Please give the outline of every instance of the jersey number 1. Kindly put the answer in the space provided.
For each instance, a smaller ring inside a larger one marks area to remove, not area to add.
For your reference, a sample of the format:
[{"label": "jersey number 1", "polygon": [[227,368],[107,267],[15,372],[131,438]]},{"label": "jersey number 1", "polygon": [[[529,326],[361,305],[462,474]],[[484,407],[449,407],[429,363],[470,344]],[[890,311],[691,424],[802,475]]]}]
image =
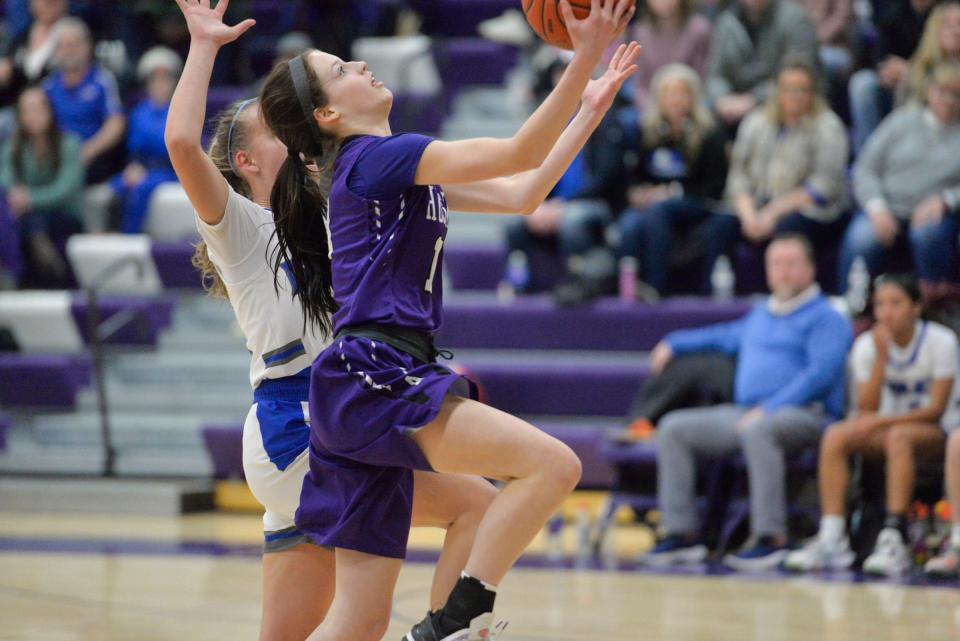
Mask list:
[{"label": "jersey number 1", "polygon": [[433,294],[433,283],[438,264],[440,254],[442,250],[444,243],[443,237],[439,237],[435,244],[434,253],[430,273],[425,285],[425,292]]}]

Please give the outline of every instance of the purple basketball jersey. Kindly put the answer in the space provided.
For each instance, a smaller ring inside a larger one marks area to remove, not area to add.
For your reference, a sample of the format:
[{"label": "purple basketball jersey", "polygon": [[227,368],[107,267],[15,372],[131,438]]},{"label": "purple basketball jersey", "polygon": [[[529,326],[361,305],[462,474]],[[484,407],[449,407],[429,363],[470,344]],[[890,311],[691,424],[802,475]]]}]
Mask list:
[{"label": "purple basketball jersey", "polygon": [[329,219],[334,295],[341,307],[333,318],[335,332],[344,327],[365,324],[393,325],[428,332],[436,331],[441,324],[442,296],[442,253],[447,230],[447,204],[441,186],[415,186],[414,178],[423,151],[432,139],[418,135],[403,134],[389,137],[363,136],[347,140],[335,163],[329,203]]}]

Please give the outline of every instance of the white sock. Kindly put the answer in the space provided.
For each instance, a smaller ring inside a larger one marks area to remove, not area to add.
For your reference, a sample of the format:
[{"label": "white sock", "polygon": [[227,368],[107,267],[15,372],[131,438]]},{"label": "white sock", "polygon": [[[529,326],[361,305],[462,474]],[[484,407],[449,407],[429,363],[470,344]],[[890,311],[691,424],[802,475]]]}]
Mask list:
[{"label": "white sock", "polygon": [[950,543],[951,547],[960,548],[960,523],[954,522],[951,528]]},{"label": "white sock", "polygon": [[473,578],[480,582],[485,589],[491,592],[497,593],[497,586],[487,583],[470,575],[463,571],[461,573],[460,578]]},{"label": "white sock", "polygon": [[839,543],[845,535],[845,521],[844,517],[835,515],[823,515],[820,520],[819,539],[823,542],[833,544]]}]

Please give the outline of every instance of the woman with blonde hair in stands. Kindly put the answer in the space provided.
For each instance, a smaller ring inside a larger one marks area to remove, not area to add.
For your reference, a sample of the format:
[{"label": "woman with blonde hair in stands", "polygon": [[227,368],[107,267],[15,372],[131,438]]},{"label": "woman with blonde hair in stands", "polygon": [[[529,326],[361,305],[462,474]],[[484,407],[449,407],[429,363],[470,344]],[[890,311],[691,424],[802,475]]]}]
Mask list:
[{"label": "woman with blonde hair in stands", "polygon": [[638,257],[644,280],[663,295],[668,284],[672,250],[681,236],[694,239],[702,265],[698,288],[699,293],[710,293],[710,275],[717,258],[730,250],[738,235],[737,220],[721,209],[728,162],[725,133],[716,126],[712,116],[702,103],[701,82],[696,72],[686,65],[675,63],[663,67],[654,77],[650,104],[642,116],[638,164],[627,195],[629,207],[618,220],[619,238],[618,255]]},{"label": "woman with blonde hair in stands", "polygon": [[[221,21],[227,2],[215,8],[182,5],[192,37],[190,54],[171,103],[165,135],[171,161],[197,213],[197,225],[203,239],[193,257],[209,292],[229,299],[251,354],[250,377],[254,399],[243,430],[243,463],[246,480],[257,500],[265,507],[261,641],[301,641],[324,620],[334,596],[336,571],[333,550],[312,544],[293,522],[308,466],[309,418],[307,408],[310,363],[329,342],[305,323],[292,277],[275,283],[270,257],[275,253],[276,240],[269,202],[278,171],[288,151],[263,125],[257,100],[238,101],[220,115],[208,154],[200,143],[211,71],[218,50],[252,26],[253,20],[228,29]],[[491,484],[476,476],[416,473],[412,525],[447,529],[446,536],[431,590],[430,608],[441,608],[465,564],[480,520],[497,493]]]},{"label": "woman with blonde hair in stands", "polygon": [[777,233],[798,233],[807,237],[816,248],[829,239],[842,233],[845,226],[849,197],[846,181],[846,165],[848,154],[847,134],[842,122],[829,108],[818,92],[816,71],[803,60],[792,60],[785,63],[777,75],[775,89],[765,106],[752,112],[741,124],[734,144],[725,195],[740,221],[743,236],[753,244],[762,245]]},{"label": "woman with blonde hair in stands", "polygon": [[934,70],[938,64],[947,61],[960,61],[960,2],[952,0],[936,7],[928,19],[921,39],[916,52],[910,60],[907,74],[898,91],[898,105],[910,102],[922,103],[926,100],[927,92]]}]

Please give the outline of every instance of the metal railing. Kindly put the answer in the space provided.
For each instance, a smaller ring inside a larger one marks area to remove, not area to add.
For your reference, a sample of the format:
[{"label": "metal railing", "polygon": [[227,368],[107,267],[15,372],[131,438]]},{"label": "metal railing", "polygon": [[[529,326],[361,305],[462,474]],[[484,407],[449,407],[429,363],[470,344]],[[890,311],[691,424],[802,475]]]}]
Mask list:
[{"label": "metal railing", "polygon": [[124,256],[103,267],[84,289],[87,305],[87,331],[92,353],[94,380],[100,423],[104,460],[102,477],[115,477],[116,452],[112,438],[109,417],[109,408],[104,370],[104,343],[119,331],[134,322],[141,322],[146,318],[140,309],[124,309],[101,322],[98,296],[101,289],[119,274],[123,273],[127,267],[134,267],[138,277],[142,277],[147,266],[146,259],[139,256]]}]

